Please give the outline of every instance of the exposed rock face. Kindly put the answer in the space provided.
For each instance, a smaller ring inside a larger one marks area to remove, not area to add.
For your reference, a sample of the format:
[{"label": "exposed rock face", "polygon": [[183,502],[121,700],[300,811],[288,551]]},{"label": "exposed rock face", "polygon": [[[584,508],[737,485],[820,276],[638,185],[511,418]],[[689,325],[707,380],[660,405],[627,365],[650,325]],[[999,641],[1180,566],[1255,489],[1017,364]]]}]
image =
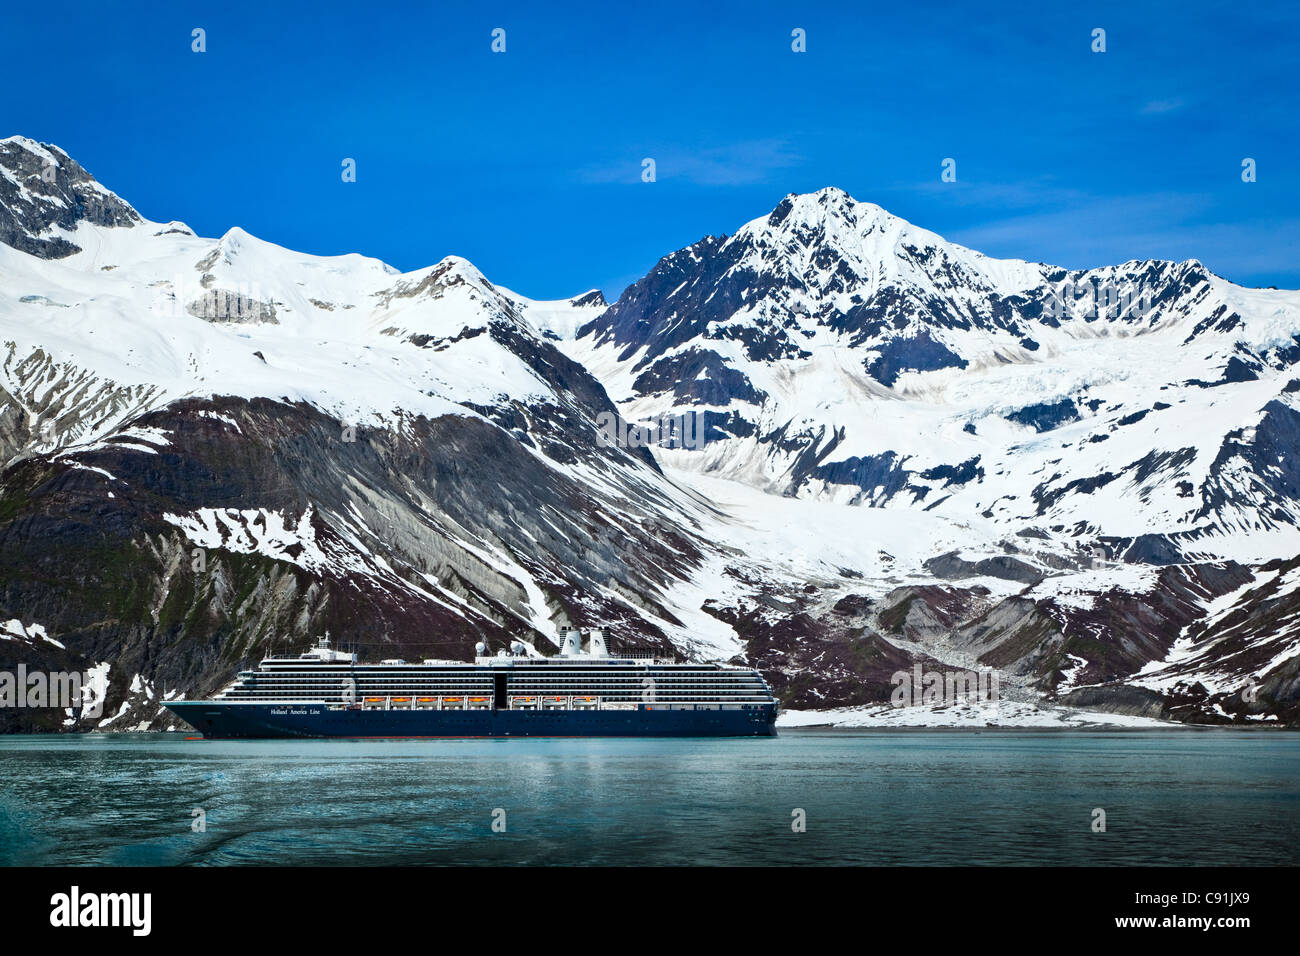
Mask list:
[{"label": "exposed rock face", "polygon": [[20,137],[0,140],[0,241],[24,252],[47,259],[62,258],[79,252],[81,248],[65,236],[59,234],[59,230],[73,230],[81,221],[105,227],[133,226],[142,219],[131,207],[101,185],[77,163],[59,148]]},{"label": "exposed rock face", "polygon": [[209,291],[188,305],[187,311],[192,315],[210,322],[240,322],[277,324],[276,311],[273,303],[258,301],[240,293],[219,289]]},{"label": "exposed rock face", "polygon": [[1105,711],[1134,716],[1162,719],[1170,718],[1169,702],[1161,695],[1142,688],[1122,685],[1104,688],[1098,687],[1082,688],[1061,697],[1063,703],[1089,710]]},{"label": "exposed rock face", "polygon": [[1035,584],[1041,581],[1044,575],[1039,569],[1009,556],[999,556],[972,562],[963,560],[955,554],[949,553],[926,561],[925,567],[938,577],[949,579],[958,579],[976,577],[992,577],[1029,584]]},{"label": "exposed rock face", "polygon": [[[309,406],[228,400],[172,404],[133,423],[160,442],[150,453],[129,442],[112,440],[71,460],[28,459],[7,469],[0,484],[0,608],[19,608],[77,655],[113,662],[109,712],[120,706],[135,674],[147,675],[151,685],[207,694],[272,647],[304,646],[326,629],[368,656],[466,657],[478,639],[500,648],[517,639],[544,642],[529,620],[606,620],[625,646],[672,645],[613,598],[613,586],[648,601],[664,580],[663,565],[699,557],[688,536],[669,537],[625,498],[617,503],[627,517],[618,529],[597,518],[589,490],[557,471],[536,469],[530,449],[486,421],[452,415],[389,432],[361,429],[354,435]],[[67,658],[61,650],[27,647],[28,667]],[[533,593],[504,569],[517,559],[540,593]]]}]

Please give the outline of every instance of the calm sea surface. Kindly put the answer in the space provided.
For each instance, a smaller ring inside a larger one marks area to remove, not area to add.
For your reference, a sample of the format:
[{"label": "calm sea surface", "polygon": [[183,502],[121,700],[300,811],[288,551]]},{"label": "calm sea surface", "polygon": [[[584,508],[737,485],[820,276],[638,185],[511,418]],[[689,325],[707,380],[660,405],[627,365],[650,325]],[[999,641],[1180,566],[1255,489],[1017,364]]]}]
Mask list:
[{"label": "calm sea surface", "polygon": [[[0,737],[0,864],[235,865],[264,864],[1019,864],[1300,864],[1300,733],[1168,730],[1149,732],[786,732],[774,739],[656,740],[202,741],[171,734]],[[1106,812],[1106,833],[1092,832],[1094,807]],[[192,830],[195,808],[206,812],[206,833]],[[804,813],[806,832],[794,832],[795,809]]]}]

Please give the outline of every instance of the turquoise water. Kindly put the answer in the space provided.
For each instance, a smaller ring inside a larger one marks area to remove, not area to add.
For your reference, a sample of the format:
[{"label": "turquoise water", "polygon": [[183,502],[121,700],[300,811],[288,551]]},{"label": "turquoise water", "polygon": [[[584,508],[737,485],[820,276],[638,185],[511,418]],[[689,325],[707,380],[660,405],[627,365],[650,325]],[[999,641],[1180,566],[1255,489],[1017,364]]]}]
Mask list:
[{"label": "turquoise water", "polygon": [[[785,732],[775,739],[655,740],[206,741],[161,735],[0,737],[0,864],[235,865],[260,864],[873,864],[1294,865],[1300,862],[1300,734],[1170,730],[1150,732]],[[1093,808],[1106,810],[1106,833],[1092,832]],[[194,808],[206,810],[206,832],[192,832]],[[806,832],[792,831],[793,810],[806,814]]]}]

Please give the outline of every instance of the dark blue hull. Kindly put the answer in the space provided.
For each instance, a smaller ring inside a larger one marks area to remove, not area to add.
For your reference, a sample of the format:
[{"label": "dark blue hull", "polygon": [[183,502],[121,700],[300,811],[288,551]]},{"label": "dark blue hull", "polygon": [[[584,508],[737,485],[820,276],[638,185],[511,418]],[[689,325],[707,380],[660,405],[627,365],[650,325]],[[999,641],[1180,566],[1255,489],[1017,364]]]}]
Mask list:
[{"label": "dark blue hull", "polygon": [[746,705],[737,709],[670,709],[662,705],[641,705],[635,710],[482,710],[332,709],[322,704],[274,705],[192,701],[166,703],[167,708],[208,738],[342,737],[347,738],[476,737],[708,737],[775,736],[776,705]]}]

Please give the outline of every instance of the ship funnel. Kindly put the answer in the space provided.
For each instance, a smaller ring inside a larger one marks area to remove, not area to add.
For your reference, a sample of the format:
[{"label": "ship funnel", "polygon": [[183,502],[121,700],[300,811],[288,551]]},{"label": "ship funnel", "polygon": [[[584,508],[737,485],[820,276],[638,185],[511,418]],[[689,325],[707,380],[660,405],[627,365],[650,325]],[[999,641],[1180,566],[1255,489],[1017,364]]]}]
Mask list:
[{"label": "ship funnel", "polygon": [[486,656],[487,646],[485,642],[480,641],[475,644],[475,651],[476,657],[482,657]]},{"label": "ship funnel", "polygon": [[560,652],[560,655],[564,657],[575,657],[581,655],[581,636],[579,631],[575,630],[564,631],[564,637]]},{"label": "ship funnel", "polygon": [[605,658],[610,657],[606,643],[605,632],[602,630],[593,630],[589,632],[590,636],[590,645],[589,652],[592,657]]}]

